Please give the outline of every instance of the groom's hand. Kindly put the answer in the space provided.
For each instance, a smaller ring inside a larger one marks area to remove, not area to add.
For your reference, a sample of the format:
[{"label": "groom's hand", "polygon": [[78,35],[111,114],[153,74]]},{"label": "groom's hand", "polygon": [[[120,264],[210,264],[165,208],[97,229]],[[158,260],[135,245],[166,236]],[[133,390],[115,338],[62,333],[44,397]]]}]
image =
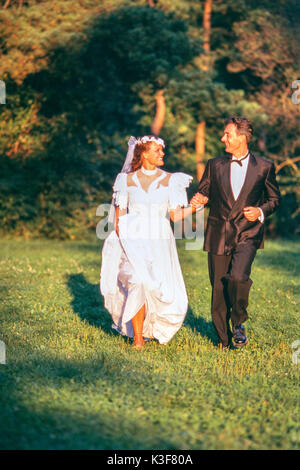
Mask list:
[{"label": "groom's hand", "polygon": [[244,213],[244,215],[247,220],[252,222],[257,220],[261,215],[259,208],[248,206],[250,207],[245,207],[243,211]]},{"label": "groom's hand", "polygon": [[207,204],[208,200],[208,198],[200,193],[196,193],[191,200],[190,203],[192,206],[193,207],[197,208],[197,206],[202,205],[203,205]]}]

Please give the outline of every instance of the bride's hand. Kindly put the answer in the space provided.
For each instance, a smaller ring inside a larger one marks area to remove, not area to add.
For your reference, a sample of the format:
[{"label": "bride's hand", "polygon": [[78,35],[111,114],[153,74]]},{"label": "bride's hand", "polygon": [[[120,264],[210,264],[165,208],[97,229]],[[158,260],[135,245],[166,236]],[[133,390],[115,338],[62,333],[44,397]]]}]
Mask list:
[{"label": "bride's hand", "polygon": [[203,205],[207,204],[208,200],[209,199],[205,196],[199,193],[196,193],[191,200],[190,203],[191,204],[193,208],[197,208],[199,205]]}]

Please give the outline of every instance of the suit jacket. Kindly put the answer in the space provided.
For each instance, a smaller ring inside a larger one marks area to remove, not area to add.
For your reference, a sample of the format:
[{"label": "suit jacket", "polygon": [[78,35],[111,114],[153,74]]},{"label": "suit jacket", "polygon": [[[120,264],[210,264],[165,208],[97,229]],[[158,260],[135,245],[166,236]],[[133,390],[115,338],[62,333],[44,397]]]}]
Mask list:
[{"label": "suit jacket", "polygon": [[261,207],[265,218],[272,213],[279,205],[281,196],[275,175],[275,168],[272,162],[260,157],[250,154],[245,181],[237,200],[235,200],[231,189],[230,174],[231,162],[231,156],[224,156],[215,158],[208,161],[202,178],[199,184],[198,192],[208,197],[210,209],[205,233],[204,250],[219,255],[230,254],[237,244],[249,240],[258,248],[263,248],[264,232],[264,224],[258,221],[250,222],[244,217],[243,209],[248,206]]}]

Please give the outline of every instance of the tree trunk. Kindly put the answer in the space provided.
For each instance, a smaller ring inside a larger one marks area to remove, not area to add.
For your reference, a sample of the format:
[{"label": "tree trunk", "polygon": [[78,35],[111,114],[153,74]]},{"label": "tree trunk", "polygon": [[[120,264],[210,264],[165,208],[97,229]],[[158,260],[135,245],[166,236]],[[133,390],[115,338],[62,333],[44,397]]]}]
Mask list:
[{"label": "tree trunk", "polygon": [[159,89],[156,93],[155,97],[156,101],[156,114],[152,124],[151,129],[152,134],[156,135],[157,137],[160,133],[161,129],[163,126],[165,118],[165,106],[164,91]]},{"label": "tree trunk", "polygon": [[[9,8],[7,7],[10,5],[10,1],[12,0],[6,0],[5,5],[4,3],[3,9]],[[19,0],[19,9],[20,11],[23,5],[24,1],[25,0]]]},{"label": "tree trunk", "polygon": [[[204,4],[203,23],[203,48],[205,52],[202,57],[201,64],[201,69],[205,71],[209,71],[210,67],[210,45],[211,23],[212,8],[213,0],[205,0]],[[204,172],[204,168],[205,144],[205,121],[201,121],[197,127],[195,142],[196,155],[197,171],[197,177],[198,181],[200,181]]]},{"label": "tree trunk", "polygon": [[204,6],[203,23],[203,31],[204,29],[203,38],[203,48],[207,54],[210,52],[210,41],[211,25],[212,5],[212,0],[205,0]]},{"label": "tree trunk", "polygon": [[258,144],[260,151],[265,152],[266,150],[266,133],[264,129],[262,129],[260,135],[259,139],[258,140]]},{"label": "tree trunk", "polygon": [[[156,114],[151,126],[151,133],[158,136],[160,133],[162,127],[163,127],[165,116],[165,101],[163,93],[163,90],[158,90],[155,96],[156,102]],[[156,2],[153,0],[148,0],[148,5],[152,8],[154,8]]]},{"label": "tree trunk", "polygon": [[198,125],[197,127],[195,144],[196,150],[197,173],[197,177],[198,181],[200,181],[203,175],[205,166],[203,161],[205,153],[205,121],[201,121]]}]

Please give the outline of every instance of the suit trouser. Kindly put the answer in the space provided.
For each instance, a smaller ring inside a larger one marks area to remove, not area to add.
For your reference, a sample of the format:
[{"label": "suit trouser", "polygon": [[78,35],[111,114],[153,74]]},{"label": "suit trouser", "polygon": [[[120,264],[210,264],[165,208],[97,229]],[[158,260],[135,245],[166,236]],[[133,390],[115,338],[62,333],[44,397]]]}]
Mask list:
[{"label": "suit trouser", "polygon": [[251,268],[257,249],[253,242],[249,241],[238,244],[230,255],[216,255],[208,252],[208,264],[210,280],[212,287],[211,312],[213,323],[216,329],[222,344],[226,346],[230,341],[231,337],[231,333],[229,325],[229,318],[231,320],[233,327],[239,325],[248,319],[247,309],[248,303],[249,293],[252,282],[250,278]]}]

